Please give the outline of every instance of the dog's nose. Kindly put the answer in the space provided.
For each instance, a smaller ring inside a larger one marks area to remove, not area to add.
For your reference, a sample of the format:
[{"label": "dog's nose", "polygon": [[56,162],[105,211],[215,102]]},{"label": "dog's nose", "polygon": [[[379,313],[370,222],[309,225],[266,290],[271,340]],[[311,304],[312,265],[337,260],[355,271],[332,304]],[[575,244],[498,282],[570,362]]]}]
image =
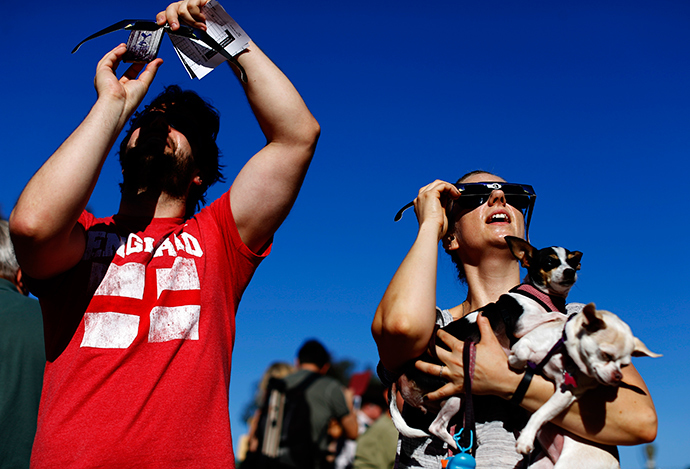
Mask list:
[{"label": "dog's nose", "polygon": [[612,379],[613,377],[614,381],[619,382],[622,380],[623,376],[621,372],[622,371],[617,370],[612,373]]},{"label": "dog's nose", "polygon": [[574,280],[576,271],[574,269],[570,268],[563,270],[563,276],[565,280]]}]

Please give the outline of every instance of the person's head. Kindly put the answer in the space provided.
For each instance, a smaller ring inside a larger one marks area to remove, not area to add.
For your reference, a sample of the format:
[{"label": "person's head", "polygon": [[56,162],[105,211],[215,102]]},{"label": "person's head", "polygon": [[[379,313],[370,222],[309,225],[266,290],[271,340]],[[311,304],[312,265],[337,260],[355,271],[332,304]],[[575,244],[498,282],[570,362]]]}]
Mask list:
[{"label": "person's head", "polygon": [[281,379],[295,371],[294,367],[290,363],[284,362],[272,362],[264,373],[257,389],[256,402],[259,406],[263,403],[265,392],[267,388],[269,380],[272,378],[276,378]]},{"label": "person's head", "polygon": [[219,128],[219,114],[217,110],[193,91],[184,91],[175,85],[168,87],[142,111],[135,114],[130,123],[130,129],[120,145],[120,161],[123,173],[122,191],[136,193],[151,191],[165,192],[174,198],[186,198],[186,217],[192,216],[197,206],[205,202],[205,193],[211,185],[223,179],[220,169],[219,158],[220,154],[216,141]]},{"label": "person's head", "polygon": [[298,351],[297,360],[300,367],[304,367],[304,365],[315,365],[319,370],[323,370],[329,366],[331,362],[331,358],[329,353],[321,343],[316,340],[312,339],[305,342]]},{"label": "person's head", "polygon": [[21,277],[21,270],[16,258],[14,249],[11,241],[8,221],[4,220],[0,220],[0,277],[13,283],[22,294],[29,294],[23,283]]},{"label": "person's head", "polygon": [[[515,202],[508,190],[500,187],[494,188],[482,186],[475,186],[483,195],[471,195],[469,189],[458,199],[451,203],[448,210],[448,229],[443,238],[443,246],[456,266],[460,280],[466,280],[464,264],[480,257],[487,248],[495,248],[505,251],[506,256],[510,254],[504,239],[505,235],[516,236],[524,239],[526,231],[525,226],[525,213],[528,209],[521,203],[529,199],[523,196],[519,198],[520,203]],[[455,184],[488,183],[506,183],[504,179],[489,172],[478,170],[465,174]]]},{"label": "person's head", "polygon": [[387,408],[387,404],[385,394],[384,392],[385,388],[379,381],[372,380],[364,392],[361,397],[361,405],[360,410],[373,420],[376,420]]}]

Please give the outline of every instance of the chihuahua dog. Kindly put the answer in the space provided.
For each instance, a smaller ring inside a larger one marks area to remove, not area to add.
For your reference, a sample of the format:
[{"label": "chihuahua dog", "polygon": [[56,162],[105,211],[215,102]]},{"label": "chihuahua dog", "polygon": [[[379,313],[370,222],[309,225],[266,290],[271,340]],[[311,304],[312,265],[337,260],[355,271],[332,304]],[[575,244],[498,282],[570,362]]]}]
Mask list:
[{"label": "chihuahua dog", "polygon": [[[543,375],[555,383],[557,392],[532,415],[516,442],[517,452],[527,455],[534,449],[534,440],[543,425],[572,405],[584,392],[598,385],[619,386],[622,379],[621,369],[631,363],[631,356],[657,357],[662,356],[650,351],[638,338],[634,337],[628,325],[613,313],[596,309],[594,303],[588,303],[581,311],[568,318],[543,324],[521,337],[513,347],[509,356],[509,364],[515,369],[524,369],[528,363],[537,363]],[[545,460],[530,467],[580,468],[584,465],[590,469],[619,468],[618,460],[606,450],[589,444],[566,433],[563,437],[563,446],[556,461]]]},{"label": "chihuahua dog", "polygon": [[[566,318],[566,297],[577,278],[576,271],[580,269],[581,252],[568,250],[561,247],[550,247],[538,250],[521,238],[506,236],[505,239],[512,253],[528,271],[524,282],[500,297],[498,301],[447,325],[443,329],[459,339],[479,341],[479,334],[476,319],[479,312],[489,319],[493,330],[507,354],[518,339],[545,323],[561,321]],[[447,383],[439,377],[434,377],[415,369],[413,360],[404,367],[404,372],[397,381],[391,394],[397,389],[408,404],[426,412],[436,412],[437,416],[429,427],[429,432],[440,438],[453,448],[457,448],[455,441],[446,428],[450,419],[460,410],[460,397],[452,397],[440,403],[430,402],[423,397]],[[426,437],[430,434],[423,430],[410,427],[402,417],[393,398],[390,405],[392,419],[400,433],[411,438]],[[436,343],[434,333],[427,353],[417,359],[442,364],[435,356],[435,344],[447,348],[442,342]]]}]

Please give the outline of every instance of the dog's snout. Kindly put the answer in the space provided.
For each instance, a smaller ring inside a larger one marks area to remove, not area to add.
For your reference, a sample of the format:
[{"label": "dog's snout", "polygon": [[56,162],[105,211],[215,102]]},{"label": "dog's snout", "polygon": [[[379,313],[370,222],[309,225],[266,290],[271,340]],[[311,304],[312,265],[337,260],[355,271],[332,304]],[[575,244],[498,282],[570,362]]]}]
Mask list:
[{"label": "dog's snout", "polygon": [[574,269],[570,268],[563,270],[563,278],[566,280],[574,280],[576,272]]}]

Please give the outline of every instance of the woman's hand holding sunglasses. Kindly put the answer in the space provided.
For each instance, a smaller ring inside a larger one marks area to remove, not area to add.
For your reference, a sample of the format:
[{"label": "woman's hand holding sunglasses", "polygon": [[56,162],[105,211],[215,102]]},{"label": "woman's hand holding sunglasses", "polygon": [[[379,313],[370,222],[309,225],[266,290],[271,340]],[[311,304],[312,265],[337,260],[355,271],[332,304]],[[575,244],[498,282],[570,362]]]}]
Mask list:
[{"label": "woman's hand holding sunglasses", "polygon": [[448,220],[446,214],[446,207],[450,200],[459,198],[460,193],[454,185],[444,181],[437,180],[420,189],[417,197],[413,202],[420,228],[427,223],[435,223],[438,227],[438,239],[441,239],[448,229]]}]

